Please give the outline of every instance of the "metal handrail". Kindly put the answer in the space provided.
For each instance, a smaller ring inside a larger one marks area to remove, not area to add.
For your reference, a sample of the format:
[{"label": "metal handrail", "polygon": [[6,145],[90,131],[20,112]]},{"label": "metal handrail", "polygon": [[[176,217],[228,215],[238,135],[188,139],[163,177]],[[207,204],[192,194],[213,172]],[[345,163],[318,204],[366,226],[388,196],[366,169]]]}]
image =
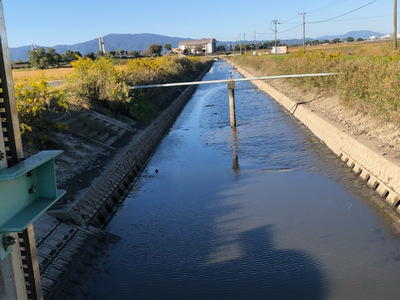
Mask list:
[{"label": "metal handrail", "polygon": [[200,85],[204,84],[223,83],[245,81],[266,80],[275,79],[290,78],[313,77],[330,76],[340,74],[338,73],[316,73],[312,74],[302,74],[286,75],[266,76],[262,77],[246,78],[231,79],[219,80],[205,81],[183,82],[177,83],[155,84],[150,85],[134,86],[130,87],[130,89],[134,89],[157,88],[179,86]]}]

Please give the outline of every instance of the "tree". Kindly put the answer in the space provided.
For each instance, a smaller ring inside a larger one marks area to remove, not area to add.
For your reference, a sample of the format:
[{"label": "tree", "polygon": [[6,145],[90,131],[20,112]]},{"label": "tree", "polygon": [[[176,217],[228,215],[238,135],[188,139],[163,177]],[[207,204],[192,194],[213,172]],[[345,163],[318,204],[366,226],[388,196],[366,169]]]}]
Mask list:
[{"label": "tree", "polygon": [[50,62],[48,57],[44,56],[45,57],[41,57],[39,60],[40,69],[46,69],[50,66]]},{"label": "tree", "polygon": [[74,56],[74,52],[71,50],[67,50],[64,55],[62,55],[63,62],[64,61],[69,62],[74,60],[77,58]]},{"label": "tree", "polygon": [[97,50],[96,57],[101,57],[105,56],[105,54],[102,50],[99,50],[98,52]]},{"label": "tree", "polygon": [[272,46],[271,42],[267,41],[263,44],[263,48],[266,49],[270,48]]},{"label": "tree", "polygon": [[149,47],[150,54],[153,55],[159,56],[160,55],[162,50],[162,46],[158,44],[151,44]]},{"label": "tree", "polygon": [[136,57],[140,56],[140,50],[139,52],[135,50],[132,50],[128,52],[128,55],[132,57]]},{"label": "tree", "polygon": [[29,61],[32,67],[40,69],[44,69],[52,67],[56,67],[59,66],[60,62],[62,61],[62,57],[53,49],[49,47],[46,54],[46,52],[44,48],[41,47],[35,51],[31,51],[29,52],[30,54]]},{"label": "tree", "polygon": [[37,51],[29,51],[30,56],[29,58],[29,62],[31,66],[35,68],[39,68],[40,66],[40,58]]},{"label": "tree", "polygon": [[95,56],[93,52],[89,52],[86,56],[86,58],[88,58],[92,60],[95,60]]},{"label": "tree", "polygon": [[348,37],[344,39],[346,42],[354,42],[355,41],[353,37]]},{"label": "tree", "polygon": [[362,38],[357,38],[356,42],[357,40],[357,42],[364,41],[364,39]]},{"label": "tree", "polygon": [[332,40],[331,43],[333,44],[340,43],[340,39],[338,38],[336,38]]},{"label": "tree", "polygon": [[172,45],[170,44],[165,44],[164,47],[167,51],[171,51],[172,49]]}]

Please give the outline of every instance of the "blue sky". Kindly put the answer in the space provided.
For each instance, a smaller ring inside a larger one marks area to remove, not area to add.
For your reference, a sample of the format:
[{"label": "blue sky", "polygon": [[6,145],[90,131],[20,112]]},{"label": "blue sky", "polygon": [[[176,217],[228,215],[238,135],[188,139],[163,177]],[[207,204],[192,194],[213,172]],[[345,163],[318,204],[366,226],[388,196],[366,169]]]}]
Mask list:
[{"label": "blue sky", "polygon": [[88,41],[112,33],[151,33],[184,38],[215,38],[220,41],[235,41],[239,39],[253,40],[255,31],[257,40],[274,40],[274,29],[273,20],[278,20],[278,39],[282,40],[302,37],[302,17],[299,13],[306,12],[306,36],[311,39],[326,35],[343,34],[353,30],[371,30],[386,34],[393,32],[393,0],[290,0],[216,0],[186,1],[150,0],[146,1],[126,0],[111,1],[107,0],[72,0],[66,1],[44,0],[1,0],[3,4],[9,47],[18,47],[35,43],[42,46],[68,45]]}]

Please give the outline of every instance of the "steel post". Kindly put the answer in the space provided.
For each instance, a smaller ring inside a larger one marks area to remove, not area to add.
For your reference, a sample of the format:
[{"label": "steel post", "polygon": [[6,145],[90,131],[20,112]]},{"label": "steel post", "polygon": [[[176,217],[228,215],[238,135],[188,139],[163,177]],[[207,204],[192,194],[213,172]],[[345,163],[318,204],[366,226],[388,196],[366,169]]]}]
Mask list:
[{"label": "steel post", "polygon": [[231,80],[227,83],[229,94],[229,98],[230,116],[230,123],[231,127],[236,127],[236,122],[235,103],[235,95],[234,97],[235,82]]}]

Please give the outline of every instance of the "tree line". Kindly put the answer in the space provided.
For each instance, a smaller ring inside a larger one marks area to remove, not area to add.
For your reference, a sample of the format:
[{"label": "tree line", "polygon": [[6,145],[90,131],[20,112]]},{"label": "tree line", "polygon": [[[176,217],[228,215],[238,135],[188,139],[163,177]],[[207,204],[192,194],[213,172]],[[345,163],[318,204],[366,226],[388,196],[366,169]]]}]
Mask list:
[{"label": "tree line", "polygon": [[[163,48],[160,44],[151,44],[148,49],[144,51],[140,51],[132,50],[130,51],[118,49],[110,51],[107,53],[103,53],[103,51],[99,51],[96,53],[90,52],[83,56],[79,51],[68,50],[63,54],[59,54],[52,48],[48,46],[47,51],[42,47],[41,47],[36,50],[29,51],[29,63],[31,67],[39,69],[57,68],[70,63],[82,57],[87,58],[94,60],[99,57],[108,56],[115,58],[134,58],[146,56],[160,56],[162,52]],[[164,44],[164,50],[171,51],[173,45],[169,44]]]},{"label": "tree line", "polygon": [[[247,50],[253,50],[258,49],[256,50],[265,49],[269,49],[275,46],[275,40],[271,41],[252,43],[245,43],[241,42],[236,44],[233,49],[234,51]],[[332,40],[307,40],[305,44],[315,46],[325,44],[335,44],[337,43],[346,42],[363,41],[363,39],[359,37],[356,41],[353,37],[345,37],[347,38],[339,39],[341,38],[336,38]],[[288,44],[277,39],[276,44],[278,46],[287,46]],[[222,45],[217,47],[218,52],[219,51],[225,51],[230,50],[225,48],[226,47]],[[294,46],[300,46],[298,45],[291,45]]]}]

